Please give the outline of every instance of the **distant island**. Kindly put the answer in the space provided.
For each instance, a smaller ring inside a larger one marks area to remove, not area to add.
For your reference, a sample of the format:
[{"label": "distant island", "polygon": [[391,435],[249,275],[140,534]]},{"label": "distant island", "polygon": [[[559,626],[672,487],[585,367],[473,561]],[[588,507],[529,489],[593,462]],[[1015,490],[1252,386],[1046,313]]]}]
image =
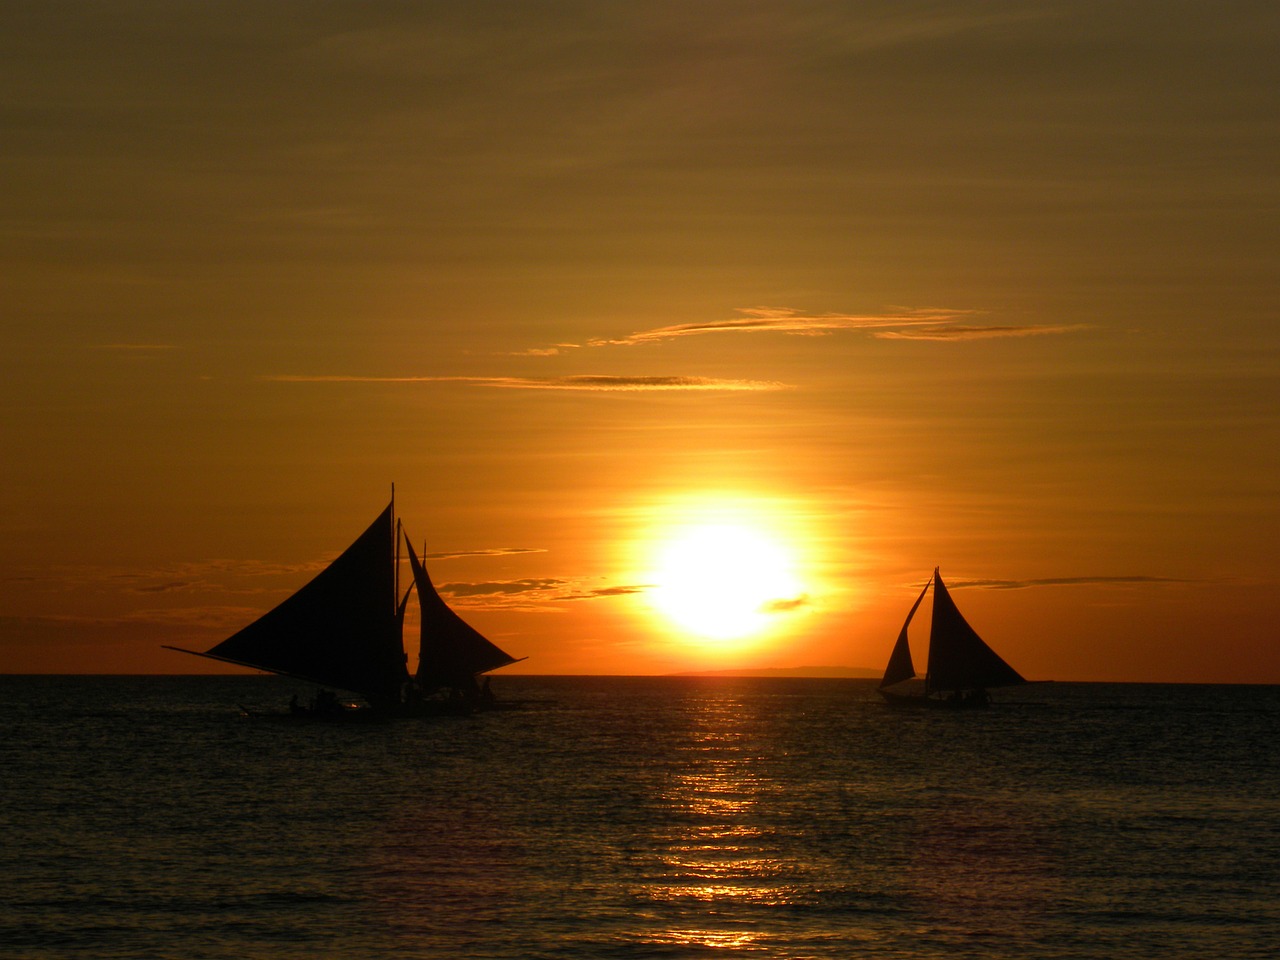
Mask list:
[{"label": "distant island", "polygon": [[703,671],[682,671],[672,676],[739,677],[786,677],[809,678],[879,678],[883,670],[863,667],[825,666],[803,666],[786,668],[746,668]]}]

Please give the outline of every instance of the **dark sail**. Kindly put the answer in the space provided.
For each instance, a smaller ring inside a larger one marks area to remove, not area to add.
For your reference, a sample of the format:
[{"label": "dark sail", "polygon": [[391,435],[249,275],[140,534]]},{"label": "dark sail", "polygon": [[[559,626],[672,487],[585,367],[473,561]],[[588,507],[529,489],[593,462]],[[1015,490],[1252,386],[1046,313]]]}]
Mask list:
[{"label": "dark sail", "polygon": [[409,561],[418,592],[421,611],[420,655],[416,678],[423,691],[444,687],[467,689],[473,686],[477,675],[517,661],[471,627],[448,606],[436,591],[425,568],[406,537]]},{"label": "dark sail", "polygon": [[888,662],[880,687],[885,687],[916,677],[908,639],[908,628],[933,579],[927,582],[907,615]]},{"label": "dark sail", "polygon": [[361,694],[374,705],[398,702],[402,684],[408,680],[401,637],[401,610],[395,594],[393,507],[389,506],[368,529],[329,566],[290,598],[239,632],[207,651],[205,656],[304,679]]},{"label": "dark sail", "polygon": [[935,589],[926,681],[928,691],[951,691],[1014,685],[1027,682],[988,646],[965,620],[952,600],[936,568],[933,579]]}]

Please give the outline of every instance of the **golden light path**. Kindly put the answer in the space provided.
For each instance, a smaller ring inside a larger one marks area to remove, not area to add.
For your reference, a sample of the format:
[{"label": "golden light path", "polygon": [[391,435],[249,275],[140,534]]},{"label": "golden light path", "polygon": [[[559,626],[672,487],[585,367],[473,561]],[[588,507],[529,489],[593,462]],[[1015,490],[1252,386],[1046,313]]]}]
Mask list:
[{"label": "golden light path", "polygon": [[760,635],[776,625],[783,616],[804,606],[809,592],[801,578],[799,562],[793,545],[795,536],[777,510],[755,502],[739,500],[711,500],[668,505],[649,534],[646,582],[651,585],[646,595],[652,608],[686,634],[711,642],[735,641]]}]

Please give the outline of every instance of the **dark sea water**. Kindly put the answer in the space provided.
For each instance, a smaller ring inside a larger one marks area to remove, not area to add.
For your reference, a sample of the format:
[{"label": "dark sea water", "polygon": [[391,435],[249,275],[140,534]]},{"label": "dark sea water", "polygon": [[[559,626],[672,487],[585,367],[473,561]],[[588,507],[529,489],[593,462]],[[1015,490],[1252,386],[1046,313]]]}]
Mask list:
[{"label": "dark sea water", "polygon": [[523,709],[459,718],[340,725],[243,718],[236,707],[281,708],[299,685],[276,678],[122,678],[0,677],[0,956],[30,958],[645,958],[649,957],[876,958],[1275,958],[1280,930],[1280,687],[1053,684],[1006,693],[990,712],[904,713],[886,708],[866,681],[690,678],[496,678],[496,693],[525,701]]}]

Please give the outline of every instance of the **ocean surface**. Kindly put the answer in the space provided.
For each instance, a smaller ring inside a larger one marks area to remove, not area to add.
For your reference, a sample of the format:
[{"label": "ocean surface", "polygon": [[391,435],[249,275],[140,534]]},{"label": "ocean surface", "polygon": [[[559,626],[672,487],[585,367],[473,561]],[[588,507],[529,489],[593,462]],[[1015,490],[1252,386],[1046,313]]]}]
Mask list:
[{"label": "ocean surface", "polygon": [[278,678],[2,677],[0,685],[0,958],[128,958],[719,958],[1275,958],[1280,942],[1280,687],[1052,684],[1001,692],[989,712],[900,712],[881,704],[870,681],[700,678],[497,678],[493,689],[520,708],[468,717],[346,724],[243,717],[237,706],[277,711],[307,686]]}]

